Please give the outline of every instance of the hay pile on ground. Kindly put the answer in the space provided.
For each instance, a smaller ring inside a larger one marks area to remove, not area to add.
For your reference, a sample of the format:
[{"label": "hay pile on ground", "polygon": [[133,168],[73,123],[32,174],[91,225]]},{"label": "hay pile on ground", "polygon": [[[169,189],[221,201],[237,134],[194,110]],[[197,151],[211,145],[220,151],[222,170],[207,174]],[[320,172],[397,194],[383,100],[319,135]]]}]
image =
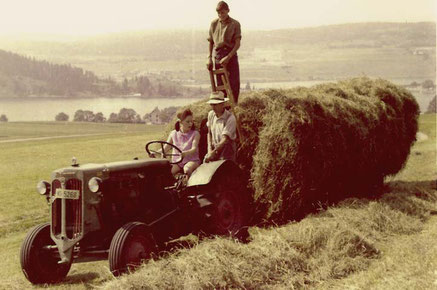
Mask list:
[{"label": "hay pile on ground", "polygon": [[251,228],[252,241],[248,244],[237,243],[225,238],[220,238],[204,241],[198,244],[194,243],[193,248],[180,250],[163,259],[150,261],[136,273],[113,280],[104,285],[102,289],[305,289],[312,288],[324,290],[323,283],[341,279],[366,269],[381,256],[381,245],[385,242],[390,246],[390,239],[420,232],[429,216],[429,212],[436,209],[437,194],[429,185],[415,184],[393,184],[390,188],[391,192],[386,194],[378,201],[371,201],[356,198],[345,200],[335,207],[316,215],[311,215],[298,223],[291,223],[281,227],[273,227],[269,229]]},{"label": "hay pile on ground", "polygon": [[[279,223],[303,216],[321,203],[336,201],[352,196],[374,194],[382,183],[385,176],[396,174],[405,164],[417,131],[418,105],[414,98],[408,91],[384,80],[373,80],[366,78],[357,78],[332,84],[323,84],[308,88],[297,88],[289,90],[272,90],[254,93],[244,94],[235,112],[241,124],[242,139],[238,159],[238,163],[252,181],[253,195],[259,218]],[[190,107],[194,113],[196,122],[198,126],[209,110],[209,106],[202,101]]]}]

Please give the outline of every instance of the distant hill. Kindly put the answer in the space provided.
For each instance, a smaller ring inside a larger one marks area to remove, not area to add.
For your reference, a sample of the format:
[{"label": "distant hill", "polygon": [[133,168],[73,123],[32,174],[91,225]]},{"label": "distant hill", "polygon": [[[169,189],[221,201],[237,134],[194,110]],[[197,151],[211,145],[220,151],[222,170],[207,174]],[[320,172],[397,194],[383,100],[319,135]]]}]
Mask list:
[{"label": "distant hill", "polygon": [[73,66],[69,64],[56,64],[43,60],[38,60],[33,57],[28,57],[2,50],[0,50],[0,98],[11,97],[44,96],[72,97],[81,96],[91,97],[96,96],[113,96],[128,95],[161,97],[170,97],[188,95],[193,96],[195,89],[185,88],[178,84],[166,79],[150,79],[145,76],[137,76],[131,79],[126,78],[121,82],[117,82],[109,77],[105,79],[98,78],[93,72],[85,71],[81,68]]},{"label": "distant hill", "polygon": [[[259,83],[333,80],[364,75],[371,77],[380,77],[405,83],[435,79],[435,70],[436,24],[432,22],[421,22],[417,23],[357,23],[304,28],[271,30],[267,31],[247,31],[242,23],[243,34],[242,45],[238,53],[240,59],[241,81],[244,87],[248,84]],[[142,86],[148,82],[139,84],[135,79],[141,76],[147,77],[152,85],[146,90],[140,90],[142,95],[198,94],[200,86],[205,87],[209,85],[209,76],[205,68],[205,57],[207,53],[207,27],[203,30],[134,31],[83,37],[58,37],[39,35],[19,35],[12,37],[0,37],[0,48],[55,63],[71,64],[92,72],[101,80],[106,80],[110,84],[101,83],[97,87],[109,94],[140,93],[137,87]],[[191,86],[192,90],[180,87],[179,84]]]},{"label": "distant hill", "polygon": [[[0,48],[41,55],[46,54],[61,54],[65,56],[86,55],[108,55],[141,56],[147,59],[163,60],[176,59],[191,54],[206,53],[207,26],[204,31],[193,30],[139,31],[117,33],[88,37],[80,39],[74,38],[69,42],[64,39],[60,42],[54,42],[52,38],[46,41],[41,37],[37,40],[24,40],[0,38]],[[256,48],[277,47],[289,48],[296,46],[314,45],[331,46],[341,45],[351,47],[381,47],[386,46],[407,48],[412,47],[423,47],[428,46],[435,47],[436,41],[436,25],[432,22],[421,22],[417,23],[366,23],[331,25],[317,27],[273,30],[269,31],[244,31],[244,22],[242,26],[243,32],[242,51],[250,51]]]},{"label": "distant hill", "polygon": [[99,79],[91,72],[65,64],[53,64],[46,61],[35,60],[35,58],[27,57],[2,50],[0,50],[0,94],[3,96],[8,96],[51,95],[75,95],[81,93],[97,93]]}]

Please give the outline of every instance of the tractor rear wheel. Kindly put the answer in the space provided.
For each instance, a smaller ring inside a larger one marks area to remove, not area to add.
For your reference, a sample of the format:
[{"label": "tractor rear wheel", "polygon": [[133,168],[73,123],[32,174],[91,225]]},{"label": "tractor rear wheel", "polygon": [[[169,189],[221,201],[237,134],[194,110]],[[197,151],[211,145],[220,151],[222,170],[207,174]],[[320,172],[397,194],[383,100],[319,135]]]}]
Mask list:
[{"label": "tractor rear wheel", "polygon": [[143,261],[150,259],[157,249],[155,241],[147,226],[143,223],[137,222],[132,222],[126,224],[117,231],[112,239],[109,251],[109,267],[114,276],[118,276],[133,271],[140,266]]},{"label": "tractor rear wheel", "polygon": [[50,224],[46,223],[32,228],[28,233],[23,242],[20,253],[20,261],[23,273],[32,284],[55,283],[62,281],[65,278],[69,271],[71,266],[71,262],[64,264],[58,264],[59,259],[59,255],[56,248],[50,250],[50,246],[56,246],[50,236]]},{"label": "tractor rear wheel", "polygon": [[215,235],[225,235],[244,239],[247,234],[247,228],[249,221],[249,216],[250,200],[246,189],[241,182],[237,175],[223,174],[216,178],[212,184],[208,185],[208,195],[212,195],[212,204],[208,211],[210,217],[207,223],[208,234]]}]

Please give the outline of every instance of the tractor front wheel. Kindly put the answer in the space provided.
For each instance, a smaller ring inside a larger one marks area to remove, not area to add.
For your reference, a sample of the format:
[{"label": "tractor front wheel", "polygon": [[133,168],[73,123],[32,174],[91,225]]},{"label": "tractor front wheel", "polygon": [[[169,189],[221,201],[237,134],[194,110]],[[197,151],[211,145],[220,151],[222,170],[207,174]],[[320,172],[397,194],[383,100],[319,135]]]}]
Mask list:
[{"label": "tractor front wheel", "polygon": [[142,262],[152,257],[153,253],[155,253],[157,248],[153,237],[148,228],[144,223],[136,222],[132,222],[126,224],[117,231],[112,239],[109,251],[109,267],[114,276],[118,276],[133,271],[140,266]]},{"label": "tractor front wheel", "polygon": [[20,255],[20,261],[23,273],[32,284],[43,284],[48,283],[48,284],[60,282],[65,278],[69,271],[71,266],[71,262],[64,264],[58,264],[59,258],[55,245],[50,236],[50,224],[47,223],[36,226],[29,231],[22,244]]}]

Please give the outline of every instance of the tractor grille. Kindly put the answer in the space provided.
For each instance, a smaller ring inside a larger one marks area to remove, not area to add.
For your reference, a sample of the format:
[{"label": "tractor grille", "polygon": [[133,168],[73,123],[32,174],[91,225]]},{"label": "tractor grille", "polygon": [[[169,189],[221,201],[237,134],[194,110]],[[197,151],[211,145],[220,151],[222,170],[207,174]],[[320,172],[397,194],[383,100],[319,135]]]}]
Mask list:
[{"label": "tractor grille", "polygon": [[[52,204],[52,231],[54,235],[57,235],[61,233],[61,224],[62,212],[61,214],[62,207],[61,203],[62,203],[61,199],[56,199]],[[58,179],[52,181],[52,196],[54,196],[57,188],[61,188],[61,183]]]},{"label": "tractor grille", "polygon": [[[81,235],[82,229],[82,182],[77,179],[70,179],[66,181],[65,189],[69,189],[80,190],[79,199],[75,200],[69,199],[65,199],[65,211],[66,222],[65,220],[67,239],[73,239]],[[57,198],[52,204],[52,230],[54,235],[59,235],[62,231],[62,201],[64,200]],[[52,183],[52,195],[55,195],[56,189],[61,187],[61,182],[58,180],[54,180]]]}]

